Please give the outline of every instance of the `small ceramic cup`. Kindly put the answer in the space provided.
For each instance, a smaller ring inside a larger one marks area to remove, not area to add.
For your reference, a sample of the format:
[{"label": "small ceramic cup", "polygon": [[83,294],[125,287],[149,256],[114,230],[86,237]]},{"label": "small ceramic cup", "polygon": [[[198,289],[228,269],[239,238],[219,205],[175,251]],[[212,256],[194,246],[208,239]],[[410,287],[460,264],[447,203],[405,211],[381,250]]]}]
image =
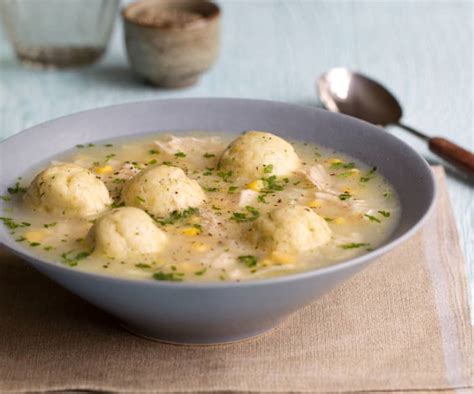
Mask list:
[{"label": "small ceramic cup", "polygon": [[125,42],[130,65],[135,73],[154,85],[167,88],[176,88],[194,85],[198,80],[200,75],[211,67],[218,55],[220,28],[220,8],[214,3],[202,0],[143,0],[131,4],[125,7],[122,12],[124,23]]}]

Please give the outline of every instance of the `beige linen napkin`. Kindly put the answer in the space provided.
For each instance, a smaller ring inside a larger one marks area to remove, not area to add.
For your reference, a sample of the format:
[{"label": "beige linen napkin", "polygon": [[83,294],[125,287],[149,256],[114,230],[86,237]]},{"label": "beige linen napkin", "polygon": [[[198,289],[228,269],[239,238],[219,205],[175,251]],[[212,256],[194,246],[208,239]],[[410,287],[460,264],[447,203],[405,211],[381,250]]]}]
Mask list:
[{"label": "beige linen napkin", "polygon": [[109,317],[58,286],[16,258],[2,254],[0,264],[0,391],[87,390],[149,392],[363,392],[451,390],[470,392],[472,369],[472,342],[464,266],[448,198],[442,169],[436,168],[439,192],[436,212],[420,232],[412,239],[319,300],[292,316],[279,328],[258,338],[235,344],[205,347],[168,345],[139,338],[123,330]]}]

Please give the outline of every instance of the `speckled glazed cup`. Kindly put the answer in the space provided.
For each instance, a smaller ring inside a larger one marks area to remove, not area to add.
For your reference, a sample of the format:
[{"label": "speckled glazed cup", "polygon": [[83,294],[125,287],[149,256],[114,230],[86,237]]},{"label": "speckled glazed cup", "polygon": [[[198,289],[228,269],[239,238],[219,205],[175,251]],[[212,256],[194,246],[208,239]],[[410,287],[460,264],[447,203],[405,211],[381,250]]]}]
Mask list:
[{"label": "speckled glazed cup", "polygon": [[[131,4],[123,9],[122,14],[124,25],[125,42],[130,66],[137,75],[154,85],[167,88],[178,88],[193,85],[198,81],[200,75],[211,67],[217,57],[218,53],[220,30],[220,9],[216,4],[202,0],[143,0]],[[169,15],[169,13],[195,15],[196,19],[186,22],[168,23],[159,18],[160,12]]]}]

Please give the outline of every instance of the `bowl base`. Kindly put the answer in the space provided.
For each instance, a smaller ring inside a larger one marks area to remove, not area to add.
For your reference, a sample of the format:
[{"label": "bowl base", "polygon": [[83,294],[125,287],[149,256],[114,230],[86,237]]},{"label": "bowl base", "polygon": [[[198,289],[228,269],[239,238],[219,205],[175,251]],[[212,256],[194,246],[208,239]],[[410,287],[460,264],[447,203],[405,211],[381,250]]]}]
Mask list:
[{"label": "bowl base", "polygon": [[159,81],[155,81],[148,78],[144,80],[147,82],[147,83],[159,88],[172,89],[177,89],[189,87],[195,85],[199,80],[199,75],[192,75],[192,76],[181,78],[170,78],[160,79]]},{"label": "bowl base", "polygon": [[180,339],[173,336],[169,337],[165,335],[156,337],[148,333],[145,333],[141,330],[130,326],[122,322],[119,322],[120,326],[125,330],[132,334],[145,339],[156,342],[173,345],[188,346],[213,346],[226,345],[235,343],[248,341],[259,338],[279,327],[280,323],[252,332],[233,336],[213,338],[195,338],[191,337]]}]

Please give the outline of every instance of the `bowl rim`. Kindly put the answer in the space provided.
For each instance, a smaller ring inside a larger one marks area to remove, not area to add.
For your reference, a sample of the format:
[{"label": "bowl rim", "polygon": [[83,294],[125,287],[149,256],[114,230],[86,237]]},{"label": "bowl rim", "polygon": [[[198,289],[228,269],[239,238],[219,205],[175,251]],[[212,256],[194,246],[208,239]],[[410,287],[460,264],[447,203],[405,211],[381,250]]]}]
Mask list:
[{"label": "bowl rim", "polygon": [[[387,138],[396,140],[417,157],[427,176],[433,192],[424,212],[417,222],[410,228],[393,240],[365,254],[327,266],[273,278],[263,279],[247,279],[239,282],[233,281],[176,282],[166,281],[157,281],[116,277],[110,275],[77,270],[61,264],[44,260],[27,249],[22,247],[14,248],[6,244],[0,237],[0,244],[15,255],[40,266],[57,271],[62,271],[77,278],[92,279],[123,284],[141,286],[154,286],[178,289],[177,288],[202,290],[211,289],[262,287],[294,282],[328,274],[359,266],[365,262],[370,262],[383,255],[408,240],[422,227],[434,210],[438,194],[438,190],[432,170],[424,158],[409,145],[388,132],[384,132]],[[39,127],[43,127],[52,122],[85,113],[110,109],[117,107],[126,107],[130,105],[139,105],[143,103],[164,103],[200,101],[231,102],[244,102],[265,105],[282,105],[288,108],[297,108],[315,111],[326,111],[313,106],[289,103],[279,101],[223,97],[213,97],[211,98],[185,98],[144,100],[117,104],[79,111],[43,122],[25,129],[1,141],[0,146],[24,133],[33,132]],[[332,115],[346,118],[351,122],[358,122],[369,128],[376,129],[374,125],[356,118],[341,114],[332,113]]]},{"label": "bowl rim", "polygon": [[[144,5],[148,0],[139,0],[126,5],[121,9],[121,14],[123,21],[143,28],[154,29],[160,31],[179,31],[190,30],[207,26],[209,22],[219,18],[221,14],[221,10],[219,5],[213,1],[209,0],[196,1],[196,3],[206,3],[213,7],[213,10],[210,15],[203,15],[204,23],[195,24],[193,23],[186,25],[177,27],[171,26],[159,26],[152,23],[148,23],[140,22],[129,15],[129,11],[133,8]],[[172,0],[162,0],[161,3],[172,3]]]}]

